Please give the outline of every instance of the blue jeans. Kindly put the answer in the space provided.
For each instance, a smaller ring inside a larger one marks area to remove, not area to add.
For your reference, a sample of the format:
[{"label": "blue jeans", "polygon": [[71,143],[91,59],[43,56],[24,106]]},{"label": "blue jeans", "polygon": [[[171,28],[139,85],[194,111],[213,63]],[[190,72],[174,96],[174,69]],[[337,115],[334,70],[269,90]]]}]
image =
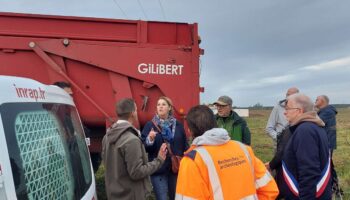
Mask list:
[{"label": "blue jeans", "polygon": [[159,175],[155,175],[151,176],[151,180],[156,197],[157,200],[167,200],[169,195],[169,200],[173,200],[175,199],[176,185],[177,178],[177,174],[174,174],[170,172],[168,173]]}]

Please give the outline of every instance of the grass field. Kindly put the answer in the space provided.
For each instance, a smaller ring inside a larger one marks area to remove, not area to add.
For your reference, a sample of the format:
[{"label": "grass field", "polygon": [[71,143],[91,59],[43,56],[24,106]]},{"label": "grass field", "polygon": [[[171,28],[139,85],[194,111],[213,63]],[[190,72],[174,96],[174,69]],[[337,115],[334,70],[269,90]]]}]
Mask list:
[{"label": "grass field", "polygon": [[[345,194],[344,200],[350,200],[350,133],[350,109],[338,109],[339,112],[337,116],[337,148],[334,153],[334,161],[337,172],[340,180],[340,184]],[[256,154],[262,161],[267,162],[272,158],[273,154],[272,140],[268,137],[264,130],[269,115],[272,110],[250,110],[250,116],[251,117],[247,118],[248,125],[252,133],[252,146]],[[100,200],[105,200],[106,198],[104,186],[104,179],[103,175],[104,169],[102,165],[96,175],[98,198]]]}]

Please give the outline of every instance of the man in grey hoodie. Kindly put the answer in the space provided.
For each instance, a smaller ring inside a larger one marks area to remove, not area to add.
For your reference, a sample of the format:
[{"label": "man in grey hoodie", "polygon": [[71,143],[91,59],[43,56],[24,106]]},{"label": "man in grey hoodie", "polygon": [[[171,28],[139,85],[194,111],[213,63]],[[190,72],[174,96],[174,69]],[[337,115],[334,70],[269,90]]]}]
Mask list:
[{"label": "man in grey hoodie", "polygon": [[107,133],[104,137],[102,143],[103,147],[102,152],[102,157],[105,168],[105,183],[107,196],[109,200],[115,199],[122,200],[141,200],[146,199],[150,195],[152,190],[149,176],[160,168],[166,157],[167,151],[165,143],[162,145],[157,158],[155,158],[152,162],[148,162],[147,154],[139,135],[139,132],[132,124],[137,121],[137,108],[134,100],[127,98],[119,101],[116,106],[116,112],[119,120],[113,124],[111,128],[107,130]]},{"label": "man in grey hoodie", "polygon": [[[284,110],[286,99],[282,99],[284,100],[279,101],[277,105],[275,105],[269,117],[265,130],[268,135],[273,139],[274,149],[276,149],[276,146],[277,140],[282,132],[283,132],[288,125],[288,121],[286,119],[284,115],[285,109]],[[286,98],[291,95],[299,92],[299,89],[295,87],[292,87],[287,90],[286,94]]]}]

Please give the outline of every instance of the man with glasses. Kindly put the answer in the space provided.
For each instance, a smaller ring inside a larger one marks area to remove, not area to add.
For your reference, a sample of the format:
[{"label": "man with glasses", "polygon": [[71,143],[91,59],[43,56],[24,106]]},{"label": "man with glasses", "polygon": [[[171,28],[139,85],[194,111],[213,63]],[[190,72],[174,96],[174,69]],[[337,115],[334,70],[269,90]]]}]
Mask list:
[{"label": "man with glasses", "polygon": [[245,120],[239,116],[236,112],[232,110],[232,100],[230,97],[226,96],[220,96],[217,101],[213,103],[216,106],[218,113],[215,115],[218,126],[218,127],[226,129],[230,136],[232,140],[240,141],[241,142],[247,145],[251,145],[251,134],[249,129]]},{"label": "man with glasses", "polygon": [[[265,129],[268,135],[273,139],[274,143],[274,149],[276,149],[276,145],[278,141],[277,141],[279,137],[283,131],[288,126],[288,122],[285,117],[284,114],[285,109],[284,108],[286,100],[287,99],[282,99],[284,100],[279,101],[277,105],[275,105],[270,115]],[[286,94],[286,98],[291,95],[299,92],[299,89],[295,87],[292,87],[288,89]]]},{"label": "man with glasses", "polygon": [[[271,113],[265,130],[269,136],[273,139],[273,148],[275,153],[273,158],[268,162],[264,164],[271,172],[273,171],[274,176],[277,183],[279,186],[281,180],[277,177],[282,177],[282,162],[281,164],[283,154],[283,150],[290,137],[291,134],[288,128],[288,121],[284,115],[285,109],[286,99],[282,99],[284,100],[279,101],[277,105],[273,109]],[[286,98],[291,95],[299,92],[298,88],[292,87],[287,90],[286,94]],[[276,199],[283,199],[283,196],[280,194]]]},{"label": "man with glasses", "polygon": [[331,199],[332,192],[330,179],[331,175],[330,155],[328,145],[328,139],[325,130],[323,129],[324,123],[317,115],[317,114],[314,110],[314,105],[309,97],[303,94],[293,94],[287,98],[285,109],[285,116],[290,125],[291,135],[283,151],[282,163],[283,177],[278,177],[281,179],[280,192],[287,199],[293,200],[296,199],[310,199],[327,200]]}]

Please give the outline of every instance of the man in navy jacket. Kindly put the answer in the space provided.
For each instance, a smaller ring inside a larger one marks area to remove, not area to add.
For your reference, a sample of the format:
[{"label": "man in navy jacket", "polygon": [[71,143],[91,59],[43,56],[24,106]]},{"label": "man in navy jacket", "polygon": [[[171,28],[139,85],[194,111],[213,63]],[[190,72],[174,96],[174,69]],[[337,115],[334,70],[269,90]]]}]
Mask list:
[{"label": "man in navy jacket", "polygon": [[329,142],[329,146],[331,150],[332,153],[335,148],[336,150],[336,119],[337,111],[335,107],[331,105],[329,105],[329,98],[325,95],[321,95],[317,97],[315,104],[316,108],[318,108],[318,114],[325,124],[325,128]]},{"label": "man in navy jacket", "polygon": [[292,134],[284,150],[282,161],[283,178],[280,192],[284,195],[287,200],[291,199],[310,200],[327,200],[331,199],[332,192],[331,189],[331,173],[330,156],[328,144],[328,139],[325,130],[323,129],[324,123],[317,115],[315,111],[313,110],[314,106],[310,98],[303,94],[294,94],[287,98],[287,101],[285,109],[285,115],[291,126],[290,130]]},{"label": "man in navy jacket", "polygon": [[[322,119],[325,124],[325,130],[327,134],[329,145],[329,146],[331,153],[331,157],[333,156],[333,152],[336,148],[336,116],[338,112],[337,111],[335,107],[331,105],[329,105],[329,100],[328,96],[324,95],[321,95],[316,98],[315,106],[318,110],[318,116]],[[343,192],[340,187],[338,177],[334,167],[333,162],[331,162],[332,166],[332,172],[333,190],[335,194],[339,197],[342,196]]]}]

